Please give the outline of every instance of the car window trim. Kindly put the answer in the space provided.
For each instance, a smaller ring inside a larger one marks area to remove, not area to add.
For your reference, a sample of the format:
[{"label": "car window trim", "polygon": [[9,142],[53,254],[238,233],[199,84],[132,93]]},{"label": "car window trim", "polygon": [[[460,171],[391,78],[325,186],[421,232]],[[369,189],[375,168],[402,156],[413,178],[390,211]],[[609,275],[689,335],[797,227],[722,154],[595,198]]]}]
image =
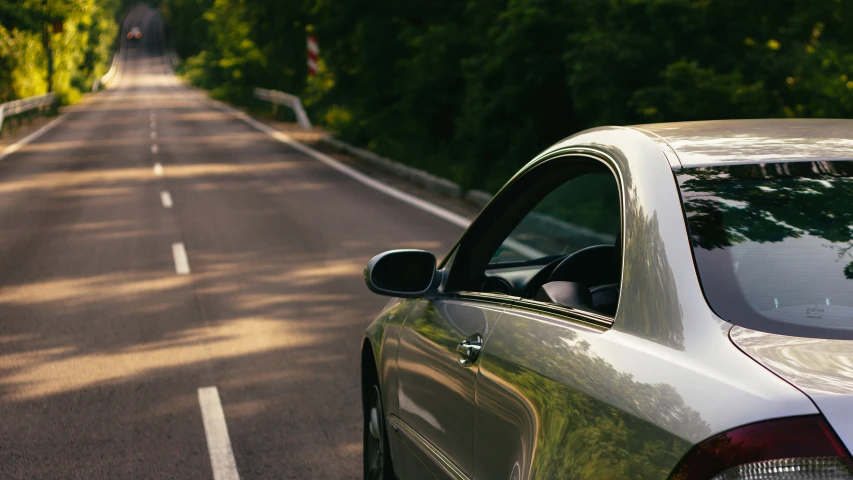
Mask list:
[{"label": "car window trim", "polygon": [[583,324],[600,329],[610,329],[614,323],[614,317],[557,304],[501,294],[481,292],[472,292],[465,291],[445,294],[441,297],[451,300],[471,301],[497,307],[501,307],[516,310],[523,310],[541,314],[545,314],[560,320]]},{"label": "car window trim", "polygon": [[[624,236],[626,221],[624,178],[616,161],[607,153],[595,148],[583,146],[569,146],[546,154],[536,158],[517,174],[495,195],[453,247],[454,257],[458,255],[460,250],[466,250],[466,254],[471,255],[464,246],[471,238],[473,227],[479,227],[480,219],[484,213],[488,214],[492,205],[507,189],[512,188],[517,182],[531,174],[535,174],[535,170],[548,163],[572,157],[589,159],[602,164],[613,174],[616,180],[620,198],[620,218],[622,238],[622,256],[624,260],[625,250],[625,240]],[[447,281],[442,286],[443,292],[447,282],[454,283],[459,283],[458,275],[449,270]],[[463,272],[468,271],[467,258],[464,265],[455,265],[456,268],[463,268]],[[439,267],[443,269],[450,264],[446,258]],[[620,278],[620,289],[624,276],[624,262]]]},{"label": "car window trim", "polygon": [[444,294],[442,298],[472,301],[478,303],[482,303],[494,306],[499,306],[511,308],[517,300],[521,300],[521,297],[497,293],[462,291],[456,292]]},{"label": "car window trim", "polygon": [[[611,329],[622,305],[621,292],[624,285],[624,276],[626,245],[626,207],[623,174],[616,161],[608,154],[598,149],[580,146],[569,146],[549,153],[535,159],[521,172],[509,181],[514,182],[528,174],[530,169],[545,163],[568,157],[581,157],[597,161],[605,165],[612,173],[617,183],[617,187],[620,197],[620,236],[622,255],[622,261],[619,284],[620,288],[620,300],[617,306],[617,311],[613,317],[555,304],[501,294],[461,290],[452,292],[445,291],[446,282],[455,263],[455,258],[467,235],[463,235],[451,249],[452,255],[448,255],[442,263],[443,279],[439,295],[440,297],[466,300],[546,314],[571,322],[577,322],[597,328]],[[493,198],[497,197],[505,189],[501,189]],[[488,210],[489,204],[482,211]]]},{"label": "car window trim", "polygon": [[513,310],[521,310],[558,317],[559,319],[582,324],[605,330],[612,328],[615,318],[609,316],[548,302],[544,302],[530,299],[518,298],[513,304]]}]

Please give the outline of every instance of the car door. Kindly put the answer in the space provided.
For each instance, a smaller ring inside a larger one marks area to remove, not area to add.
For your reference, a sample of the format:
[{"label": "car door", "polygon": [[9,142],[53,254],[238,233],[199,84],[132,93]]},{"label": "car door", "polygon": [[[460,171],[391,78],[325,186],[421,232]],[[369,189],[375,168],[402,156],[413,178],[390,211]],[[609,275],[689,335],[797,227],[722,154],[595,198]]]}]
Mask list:
[{"label": "car door", "polygon": [[397,359],[399,416],[392,416],[389,422],[392,429],[398,434],[404,445],[401,469],[406,479],[433,478],[470,479],[473,462],[473,433],[475,384],[478,361],[482,348],[502,313],[503,306],[486,295],[452,295],[434,300],[413,300],[408,309],[401,333]]},{"label": "car door", "polygon": [[[527,280],[527,290],[499,320],[480,359],[477,381],[473,479],[635,479],[664,478],[689,445],[669,431],[643,419],[637,412],[654,412],[662,424],[702,424],[697,413],[688,408],[668,385],[640,382],[633,376],[633,365],[649,365],[656,354],[634,344],[631,336],[612,330],[622,281],[622,194],[617,170],[602,158],[570,157],[561,159],[567,166],[560,180],[560,170],[528,173],[527,189],[537,192],[538,203],[523,215],[483,268],[485,275],[499,275],[514,278],[503,259],[513,256],[505,252],[520,243],[544,254],[559,251],[566,255],[549,273],[547,266]],[[590,293],[588,297],[541,294],[553,285],[581,286]],[[547,185],[559,184],[555,187],[542,187],[535,176],[548,175]],[[516,197],[525,198],[525,190],[513,192]],[[605,262],[609,251],[613,262]]]},{"label": "car door", "polygon": [[[515,405],[507,401],[495,401],[494,390],[512,396],[512,377],[488,377],[488,396],[481,402],[481,360],[490,358],[511,370],[516,365],[501,363],[500,355],[490,356],[491,337],[524,296],[531,297],[531,285],[542,280],[568,254],[591,247],[615,257],[620,217],[619,194],[610,169],[585,157],[581,160],[552,162],[512,182],[490,204],[466,232],[443,269],[446,278],[438,299],[420,300],[406,316],[401,333],[397,360],[399,416],[389,422],[406,443],[403,471],[406,478],[505,478],[509,475],[502,464],[518,457],[512,444],[525,429],[511,429],[516,423],[506,423],[507,416],[522,416],[536,410],[515,408],[515,413],[501,412],[502,407]],[[540,344],[554,338],[530,337],[530,332],[510,328],[502,330],[503,345],[515,336],[527,336],[527,354],[537,357]],[[472,362],[460,362],[460,348],[466,349],[465,341],[481,346],[479,356]],[[595,270],[618,286],[619,272],[607,265]],[[584,202],[603,203],[596,213],[576,206]],[[601,306],[607,306],[607,295],[599,295]],[[597,315],[605,323],[607,316]],[[428,476],[419,476],[429,468]],[[528,453],[533,446],[527,441]]]}]

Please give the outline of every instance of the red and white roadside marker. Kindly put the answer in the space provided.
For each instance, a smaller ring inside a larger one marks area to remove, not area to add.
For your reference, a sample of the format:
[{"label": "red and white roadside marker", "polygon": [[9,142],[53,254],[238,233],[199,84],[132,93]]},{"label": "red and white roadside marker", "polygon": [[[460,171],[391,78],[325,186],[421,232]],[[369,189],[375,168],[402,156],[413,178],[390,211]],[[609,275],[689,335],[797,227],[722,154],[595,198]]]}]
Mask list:
[{"label": "red and white roadside marker", "polygon": [[318,72],[319,47],[318,45],[316,36],[312,35],[307,37],[307,58],[308,76],[315,76]]}]

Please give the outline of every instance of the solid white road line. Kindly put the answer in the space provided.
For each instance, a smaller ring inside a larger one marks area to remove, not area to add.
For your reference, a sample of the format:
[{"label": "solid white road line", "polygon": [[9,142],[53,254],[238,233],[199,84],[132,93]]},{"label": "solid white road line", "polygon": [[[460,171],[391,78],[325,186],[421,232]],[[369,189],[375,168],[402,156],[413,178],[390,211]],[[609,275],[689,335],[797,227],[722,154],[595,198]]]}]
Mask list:
[{"label": "solid white road line", "polygon": [[167,191],[163,191],[160,195],[162,204],[164,208],[172,208],[173,204],[172,198],[169,192]]},{"label": "solid white road line", "polygon": [[198,395],[206,438],[208,446],[214,480],[239,480],[239,476],[231,445],[224,414],[221,404],[219,395],[216,387],[198,388]]},{"label": "solid white road line", "polygon": [[218,109],[233,114],[244,122],[258,130],[266,133],[273,138],[294,148],[312,157],[363,184],[397,199],[452,223],[463,228],[467,228],[472,220],[378,181],[338,161],[331,157],[297,141],[285,134],[255,119],[244,113],[218,101],[206,97],[204,98]]},{"label": "solid white road line", "polygon": [[187,255],[186,250],[183,243],[172,243],[172,250],[175,266],[176,273],[180,275],[186,275],[190,273],[190,268]]},{"label": "solid white road line", "polygon": [[157,154],[159,152],[159,148],[157,144],[153,144],[151,147],[151,151],[153,154]]},{"label": "solid white road line", "polygon": [[22,147],[27,144],[38,138],[48,131],[53,128],[65,119],[65,115],[61,115],[55,119],[34,132],[15,143],[8,146],[0,152],[0,160],[17,151]]},{"label": "solid white road line", "polygon": [[162,164],[158,162],[154,164],[153,169],[155,175],[158,176],[162,176],[163,174],[163,169]]}]

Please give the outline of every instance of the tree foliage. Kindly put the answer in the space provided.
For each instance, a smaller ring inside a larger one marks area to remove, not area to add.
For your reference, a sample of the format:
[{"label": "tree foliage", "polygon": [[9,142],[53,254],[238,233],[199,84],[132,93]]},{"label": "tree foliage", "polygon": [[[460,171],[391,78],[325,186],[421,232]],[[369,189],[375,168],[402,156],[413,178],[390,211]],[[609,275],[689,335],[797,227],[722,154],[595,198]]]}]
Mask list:
[{"label": "tree foliage", "polygon": [[[46,93],[48,88],[47,58],[43,36],[47,34],[54,58],[53,89],[63,103],[71,103],[79,99],[82,92],[90,90],[93,82],[108,69],[118,28],[116,18],[122,7],[122,0],[23,0],[18,2],[0,3],[0,102]],[[62,23],[62,32],[54,32],[53,26],[57,23]]]},{"label": "tree foliage", "polygon": [[[847,39],[853,31],[853,9],[840,0],[756,0],[747,4],[731,0],[506,0],[403,2],[378,0],[163,0],[178,54],[187,59],[184,70],[193,80],[232,100],[249,102],[252,87],[275,88],[304,96],[314,118],[326,123],[346,139],[393,158],[451,178],[467,186],[494,190],[535,153],[573,132],[592,126],[703,119],[762,117],[838,117],[853,114],[853,47]],[[317,34],[321,51],[321,73],[311,81],[306,80],[305,36]]]}]

